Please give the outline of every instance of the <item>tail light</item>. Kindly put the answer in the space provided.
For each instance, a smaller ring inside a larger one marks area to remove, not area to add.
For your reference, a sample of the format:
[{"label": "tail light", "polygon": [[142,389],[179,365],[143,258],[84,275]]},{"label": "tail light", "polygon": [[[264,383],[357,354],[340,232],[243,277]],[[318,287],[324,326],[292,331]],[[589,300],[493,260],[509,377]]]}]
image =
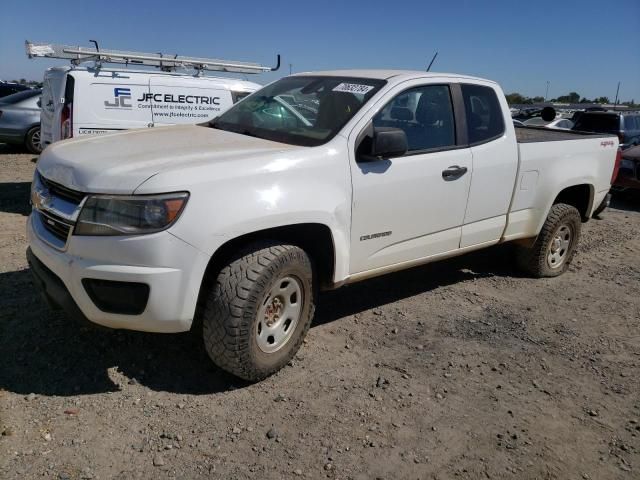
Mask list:
[{"label": "tail light", "polygon": [[73,134],[72,111],[72,104],[65,104],[62,110],[61,115],[61,138],[64,139],[72,138]]},{"label": "tail light", "polygon": [[621,162],[622,158],[622,151],[619,147],[617,151],[617,152],[613,171],[610,183],[613,185],[617,177]]}]

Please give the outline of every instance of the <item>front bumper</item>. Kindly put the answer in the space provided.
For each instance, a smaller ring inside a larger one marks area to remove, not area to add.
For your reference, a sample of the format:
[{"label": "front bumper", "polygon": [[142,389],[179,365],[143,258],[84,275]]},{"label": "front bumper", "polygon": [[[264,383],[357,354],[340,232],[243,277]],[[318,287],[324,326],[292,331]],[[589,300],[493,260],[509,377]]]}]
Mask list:
[{"label": "front bumper", "polygon": [[[71,236],[64,250],[56,248],[46,241],[46,234],[39,224],[40,216],[32,214],[27,221],[27,233],[30,249],[28,254],[38,284],[43,287],[48,297],[71,315],[110,328],[169,333],[186,331],[190,329],[195,313],[200,287],[209,259],[207,255],[166,231],[148,235],[121,237]],[[83,279],[92,279],[148,285],[148,300],[141,314],[108,313],[100,309],[92,299],[83,284]]]}]

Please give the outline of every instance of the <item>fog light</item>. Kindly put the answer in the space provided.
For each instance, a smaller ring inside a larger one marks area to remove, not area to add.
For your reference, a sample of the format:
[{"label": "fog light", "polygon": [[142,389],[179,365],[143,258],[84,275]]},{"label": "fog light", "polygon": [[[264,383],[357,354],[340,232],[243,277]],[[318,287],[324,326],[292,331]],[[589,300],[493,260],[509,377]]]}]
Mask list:
[{"label": "fog light", "polygon": [[102,311],[106,313],[122,314],[127,315],[138,315],[143,313],[146,307],[148,301],[150,289],[148,285],[143,283],[113,281],[107,280],[83,278],[82,283],[87,293],[96,306]]}]

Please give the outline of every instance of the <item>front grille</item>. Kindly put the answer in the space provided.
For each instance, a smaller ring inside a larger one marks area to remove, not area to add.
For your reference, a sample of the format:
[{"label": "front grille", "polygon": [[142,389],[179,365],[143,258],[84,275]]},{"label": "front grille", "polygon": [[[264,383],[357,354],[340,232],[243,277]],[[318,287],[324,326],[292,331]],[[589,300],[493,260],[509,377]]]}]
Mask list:
[{"label": "front grille", "polygon": [[85,195],[84,193],[71,189],[40,176],[41,181],[48,189],[53,196],[61,198],[75,204],[79,204],[83,199]]},{"label": "front grille", "polygon": [[73,225],[68,224],[61,218],[53,214],[49,213],[45,214],[40,211],[41,219],[42,223],[46,230],[56,237],[66,243],[70,231]]}]

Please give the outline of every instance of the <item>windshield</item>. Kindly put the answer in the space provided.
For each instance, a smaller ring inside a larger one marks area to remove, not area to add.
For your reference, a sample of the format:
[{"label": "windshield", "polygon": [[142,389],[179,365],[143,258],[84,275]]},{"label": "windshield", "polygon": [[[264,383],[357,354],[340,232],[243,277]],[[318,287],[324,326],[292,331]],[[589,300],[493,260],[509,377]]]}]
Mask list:
[{"label": "windshield", "polygon": [[214,128],[262,138],[278,142],[304,146],[316,146],[325,143],[335,136],[340,130],[356,113],[387,81],[382,80],[345,77],[312,76],[295,76],[281,79],[249,96],[212,121],[208,125]]}]

